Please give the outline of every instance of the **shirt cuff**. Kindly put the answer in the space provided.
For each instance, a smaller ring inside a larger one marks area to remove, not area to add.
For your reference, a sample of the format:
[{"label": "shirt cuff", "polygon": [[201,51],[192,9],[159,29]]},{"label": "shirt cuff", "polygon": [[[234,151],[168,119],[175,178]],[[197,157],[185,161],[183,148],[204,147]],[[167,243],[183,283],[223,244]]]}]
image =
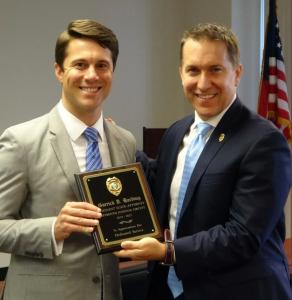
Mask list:
[{"label": "shirt cuff", "polygon": [[62,253],[63,248],[64,240],[59,241],[57,242],[55,238],[54,229],[57,218],[55,218],[54,223],[53,221],[51,232],[52,236],[52,240],[53,250],[54,254],[57,256],[61,255]]}]

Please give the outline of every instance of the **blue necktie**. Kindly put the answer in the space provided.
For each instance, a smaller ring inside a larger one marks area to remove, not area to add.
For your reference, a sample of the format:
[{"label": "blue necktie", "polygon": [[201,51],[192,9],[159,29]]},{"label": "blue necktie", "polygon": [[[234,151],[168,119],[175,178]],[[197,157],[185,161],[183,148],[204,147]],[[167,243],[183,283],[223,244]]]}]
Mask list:
[{"label": "blue necktie", "polygon": [[[199,123],[197,126],[197,131],[196,135],[189,146],[187,152],[185,160],[182,178],[178,198],[175,229],[175,234],[174,238],[176,238],[177,225],[180,217],[180,213],[183,205],[183,203],[190,178],[192,174],[197,161],[206,143],[205,138],[206,134],[211,130],[212,126],[207,123]],[[182,283],[177,277],[173,266],[169,268],[168,279],[168,285],[173,294],[174,298],[176,298],[183,293],[183,288]]]},{"label": "blue necktie", "polygon": [[92,127],[88,127],[84,132],[84,136],[85,136],[88,142],[87,148],[86,151],[86,171],[91,171],[95,170],[103,168],[102,167],[102,162],[99,150],[98,143],[98,133],[96,129]]}]

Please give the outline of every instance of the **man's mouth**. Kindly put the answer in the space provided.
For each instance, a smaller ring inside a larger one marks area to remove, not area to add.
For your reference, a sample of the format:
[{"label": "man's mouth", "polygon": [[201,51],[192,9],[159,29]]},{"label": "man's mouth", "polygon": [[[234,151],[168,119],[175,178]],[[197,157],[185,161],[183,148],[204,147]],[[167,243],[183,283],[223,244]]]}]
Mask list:
[{"label": "man's mouth", "polygon": [[91,93],[95,93],[99,91],[102,87],[80,87],[81,90],[85,92]]},{"label": "man's mouth", "polygon": [[217,94],[199,94],[195,93],[196,97],[197,97],[203,100],[210,100],[214,98]]}]

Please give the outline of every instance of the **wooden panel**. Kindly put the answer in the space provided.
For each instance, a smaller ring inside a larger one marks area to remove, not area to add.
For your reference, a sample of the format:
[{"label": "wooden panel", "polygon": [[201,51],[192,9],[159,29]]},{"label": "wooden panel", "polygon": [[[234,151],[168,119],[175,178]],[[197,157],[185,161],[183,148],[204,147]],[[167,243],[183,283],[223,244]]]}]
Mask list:
[{"label": "wooden panel", "polygon": [[0,270],[0,299],[3,291],[3,290],[5,282],[5,280],[4,282],[8,269],[8,267],[1,267]]},{"label": "wooden panel", "polygon": [[158,153],[158,150],[161,139],[166,129],[167,128],[151,128],[143,127],[143,150],[149,157],[154,158],[155,158]]},{"label": "wooden panel", "polygon": [[288,260],[289,269],[291,284],[292,282],[292,238],[290,238],[285,240],[285,245],[284,243],[285,250]]},{"label": "wooden panel", "polygon": [[0,267],[0,281],[4,281],[8,270],[8,267]]},{"label": "wooden panel", "polygon": [[0,281],[0,298],[1,298],[4,286],[5,282],[4,281]]},{"label": "wooden panel", "polygon": [[120,268],[121,282],[123,295],[123,299],[128,300],[146,300],[147,296],[146,292],[148,288],[148,278],[149,274],[147,268],[147,261],[124,261],[119,264]]}]

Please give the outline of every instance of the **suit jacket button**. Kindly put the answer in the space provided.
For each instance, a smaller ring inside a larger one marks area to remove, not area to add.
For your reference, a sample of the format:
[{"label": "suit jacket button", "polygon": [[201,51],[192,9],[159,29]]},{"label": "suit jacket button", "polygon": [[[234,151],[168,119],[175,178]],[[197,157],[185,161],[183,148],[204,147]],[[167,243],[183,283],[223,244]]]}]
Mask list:
[{"label": "suit jacket button", "polygon": [[100,279],[100,277],[98,276],[94,276],[92,279],[93,283],[97,283],[95,284],[99,283]]}]

